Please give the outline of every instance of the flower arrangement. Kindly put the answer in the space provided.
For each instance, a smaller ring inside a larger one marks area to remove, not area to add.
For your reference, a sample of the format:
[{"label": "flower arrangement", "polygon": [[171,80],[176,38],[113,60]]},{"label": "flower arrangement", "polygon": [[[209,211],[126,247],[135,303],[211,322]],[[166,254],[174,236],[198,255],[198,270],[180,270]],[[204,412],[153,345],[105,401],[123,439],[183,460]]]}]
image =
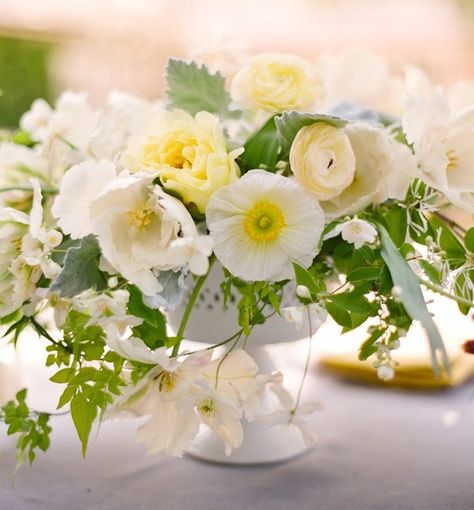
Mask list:
[{"label": "flower arrangement", "polygon": [[[413,321],[420,321],[427,334],[435,373],[449,370],[448,357],[421,290],[425,287],[457,301],[461,313],[468,314],[474,299],[474,229],[465,230],[444,214],[449,204],[474,213],[474,85],[460,84],[447,92],[433,85],[419,69],[407,68],[405,80],[389,74],[384,63],[368,58],[353,62],[344,57],[314,64],[292,55],[266,54],[254,56],[227,82],[219,72],[212,74],[205,65],[170,59],[166,72],[167,90],[164,101],[151,102],[114,91],[101,111],[93,110],[85,95],[66,91],[53,108],[39,98],[22,117],[19,131],[4,133],[0,144],[1,274],[0,314],[5,336],[16,342],[23,329],[31,328],[48,341],[46,365],[58,367],[51,380],[64,388],[57,409],[69,408],[85,454],[94,421],[122,415],[148,416],[137,435],[150,452],[180,455],[205,423],[222,439],[228,454],[243,442],[242,420],[262,420],[270,426],[298,426],[307,442],[313,437],[304,420],[316,407],[285,390],[281,374],[262,374],[246,349],[253,329],[276,314],[300,327],[306,322],[310,338],[329,313],[345,333],[369,321],[367,336],[359,351],[360,360],[371,358],[380,379],[391,379],[397,366],[396,350]],[[237,294],[238,319],[234,336],[191,353],[183,346],[187,323],[212,264],[223,265],[222,297],[226,307],[231,293]],[[50,415],[28,408],[25,389],[1,408],[0,419],[6,423],[8,434],[19,434],[18,459],[33,461],[37,450],[49,449]],[[279,397],[282,407],[264,415],[259,400],[266,386]],[[181,304],[184,312],[176,333],[167,328],[167,312]],[[190,297],[183,303],[184,288],[190,287]],[[283,293],[292,305],[281,306]]]}]

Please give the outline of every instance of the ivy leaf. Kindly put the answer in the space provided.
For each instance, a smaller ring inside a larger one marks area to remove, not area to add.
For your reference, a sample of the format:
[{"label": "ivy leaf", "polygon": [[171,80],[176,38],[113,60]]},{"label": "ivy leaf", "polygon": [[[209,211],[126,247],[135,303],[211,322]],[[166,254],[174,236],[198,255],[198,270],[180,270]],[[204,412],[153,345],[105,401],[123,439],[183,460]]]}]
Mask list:
[{"label": "ivy leaf", "polygon": [[274,168],[279,158],[278,158],[280,147],[275,121],[275,117],[271,117],[261,128],[248,139],[244,146],[245,150],[240,159],[243,161],[246,170],[257,169],[263,166],[270,169]]},{"label": "ivy leaf", "polygon": [[61,297],[71,298],[86,290],[93,288],[97,290],[102,290],[106,288],[106,280],[99,268],[99,259],[101,251],[95,236],[91,234],[82,239],[79,246],[70,247],[67,252],[64,261],[64,267],[52,284],[50,288],[53,291],[58,291]]},{"label": "ivy leaf", "polygon": [[181,60],[169,59],[166,71],[167,94],[170,107],[182,109],[193,115],[201,111],[205,111],[216,114],[224,118],[237,118],[241,115],[239,111],[231,111],[229,107],[230,103],[230,97],[225,87],[225,78],[218,72],[212,75],[205,65],[199,66],[194,62],[187,63]]},{"label": "ivy leaf", "polygon": [[444,369],[449,375],[450,371],[448,356],[441,336],[426,305],[420,285],[416,276],[406,261],[402,256],[394,244],[388,233],[382,225],[378,224],[378,228],[382,246],[381,252],[382,257],[387,265],[394,284],[401,288],[401,294],[400,299],[408,315],[414,320],[419,320],[421,324],[427,333],[430,345],[433,370],[437,377],[440,372],[439,361],[437,356],[440,355]]},{"label": "ivy leaf", "polygon": [[79,393],[72,399],[70,407],[72,418],[82,445],[82,451],[84,458],[86,453],[89,438],[93,423],[97,416],[97,408],[96,404],[89,401],[83,393]]},{"label": "ivy leaf", "polygon": [[337,128],[341,128],[347,124],[347,120],[333,115],[323,114],[302,113],[295,111],[291,111],[285,112],[282,115],[275,117],[275,122],[282,151],[282,156],[288,155],[290,148],[297,133],[302,127],[311,125],[320,122],[324,122]]}]

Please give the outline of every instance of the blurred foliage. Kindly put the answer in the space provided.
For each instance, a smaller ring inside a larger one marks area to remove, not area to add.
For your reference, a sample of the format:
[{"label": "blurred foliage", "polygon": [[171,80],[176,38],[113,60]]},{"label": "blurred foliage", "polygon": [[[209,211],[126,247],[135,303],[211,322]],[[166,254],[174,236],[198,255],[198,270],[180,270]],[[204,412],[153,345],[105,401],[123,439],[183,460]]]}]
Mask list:
[{"label": "blurred foliage", "polygon": [[45,43],[10,38],[0,37],[0,126],[7,127],[13,127],[17,126],[21,114],[28,109],[35,98],[40,97],[50,99],[50,86],[48,72],[48,59],[51,46]]}]

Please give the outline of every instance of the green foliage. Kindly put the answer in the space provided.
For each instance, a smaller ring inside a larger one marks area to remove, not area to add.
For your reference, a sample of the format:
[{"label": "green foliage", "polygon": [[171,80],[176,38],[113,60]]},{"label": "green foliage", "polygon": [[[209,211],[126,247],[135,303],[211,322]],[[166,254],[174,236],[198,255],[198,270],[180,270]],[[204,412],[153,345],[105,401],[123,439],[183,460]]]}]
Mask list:
[{"label": "green foliage", "polygon": [[248,139],[244,146],[245,150],[240,159],[245,171],[253,169],[263,168],[270,171],[274,170],[279,158],[280,146],[276,133],[277,133],[275,121],[275,117],[271,117],[261,128]]},{"label": "green foliage", "polygon": [[201,111],[205,111],[219,115],[222,118],[238,118],[241,112],[230,110],[230,97],[225,87],[225,78],[218,72],[212,75],[205,65],[199,66],[194,62],[188,63],[180,60],[169,59],[166,71],[167,94],[170,108],[175,108],[182,109],[193,115]]},{"label": "green foliage", "polygon": [[288,155],[294,139],[299,131],[302,127],[311,125],[319,122],[323,122],[338,128],[342,127],[347,124],[346,120],[332,115],[324,114],[301,113],[294,111],[287,112],[284,112],[282,115],[275,117],[275,122],[282,153],[282,157]]},{"label": "green foliage", "polygon": [[96,238],[92,234],[82,239],[79,246],[71,246],[67,251],[64,261],[64,267],[51,286],[51,290],[59,292],[60,296],[70,298],[75,296],[86,290],[91,289],[102,290],[107,287],[106,279],[103,274],[99,269],[99,260],[101,252]]},{"label": "green foliage", "polygon": [[52,429],[49,425],[49,414],[30,410],[26,402],[27,390],[23,389],[16,394],[16,400],[10,401],[0,409],[0,421],[4,422],[7,426],[7,435],[18,434],[17,449],[17,470],[27,459],[31,465],[36,457],[36,450],[47,451],[50,445],[50,434]]},{"label": "green foliage", "polygon": [[67,385],[60,397],[58,404],[58,410],[70,403],[71,415],[81,441],[83,453],[85,455],[92,426],[97,417],[105,412],[107,406],[113,402],[113,398],[121,393],[120,388],[125,385],[121,375],[123,366],[125,360],[117,354],[107,350],[103,330],[98,326],[88,324],[89,316],[71,309],[66,319],[63,329],[63,341],[54,343],[48,347],[49,354],[47,364],[62,367],[49,379],[54,383]]}]

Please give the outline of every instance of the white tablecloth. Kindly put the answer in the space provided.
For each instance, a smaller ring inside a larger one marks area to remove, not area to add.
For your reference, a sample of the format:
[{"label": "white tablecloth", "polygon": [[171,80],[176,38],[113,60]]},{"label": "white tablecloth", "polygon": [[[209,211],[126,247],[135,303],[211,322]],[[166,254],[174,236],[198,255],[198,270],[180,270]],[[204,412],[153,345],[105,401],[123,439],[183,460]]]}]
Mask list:
[{"label": "white tablecloth", "polygon": [[[305,390],[305,397],[321,399],[325,409],[315,414],[312,422],[320,440],[312,452],[286,463],[255,467],[220,466],[201,462],[189,457],[178,459],[145,456],[144,448],[133,441],[137,423],[132,421],[104,423],[97,439],[93,439],[87,459],[82,460],[78,442],[69,417],[55,417],[52,421],[55,431],[50,452],[40,455],[32,468],[25,466],[19,473],[15,488],[11,489],[11,476],[14,466],[14,441],[0,435],[0,510],[143,510],[168,509],[238,510],[242,509],[309,510],[469,510],[474,508],[474,384],[468,384],[461,388],[435,393],[411,392],[361,386],[341,381],[323,373],[312,371]],[[296,373],[294,364],[289,370],[290,380]]]}]

